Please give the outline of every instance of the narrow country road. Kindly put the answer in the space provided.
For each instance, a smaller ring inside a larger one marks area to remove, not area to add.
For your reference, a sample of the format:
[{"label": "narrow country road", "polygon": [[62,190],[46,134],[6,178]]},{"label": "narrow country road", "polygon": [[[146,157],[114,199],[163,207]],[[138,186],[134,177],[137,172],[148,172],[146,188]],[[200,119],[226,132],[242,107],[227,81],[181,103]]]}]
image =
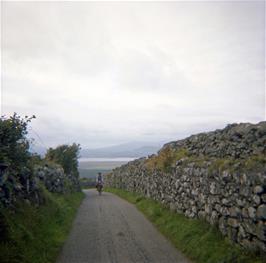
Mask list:
[{"label": "narrow country road", "polygon": [[69,236],[56,263],[129,263],[134,262],[145,263],[149,262],[162,263],[185,263],[190,262],[169,243],[154,227],[133,205],[110,193],[103,192],[101,196],[94,190],[85,190],[86,196],[81,205]]}]

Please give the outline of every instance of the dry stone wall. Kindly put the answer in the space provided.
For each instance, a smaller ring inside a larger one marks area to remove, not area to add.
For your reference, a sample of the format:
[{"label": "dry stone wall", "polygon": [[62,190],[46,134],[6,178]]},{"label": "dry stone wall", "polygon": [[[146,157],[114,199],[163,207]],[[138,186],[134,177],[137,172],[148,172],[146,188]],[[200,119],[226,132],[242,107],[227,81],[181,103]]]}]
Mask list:
[{"label": "dry stone wall", "polygon": [[12,171],[7,170],[0,178],[0,205],[8,206],[12,206],[16,201],[20,201],[24,200],[36,205],[40,204],[44,201],[42,194],[42,186],[44,186],[47,190],[51,192],[64,194],[65,193],[81,190],[78,176],[70,174],[65,174],[63,169],[60,165],[52,164],[50,165],[39,165],[35,166],[33,172],[26,168],[24,170],[21,174],[16,174]]},{"label": "dry stone wall", "polygon": [[191,218],[199,218],[207,221],[212,225],[216,225],[223,235],[227,236],[233,241],[247,248],[266,252],[266,150],[266,122],[262,122],[256,125],[247,124],[231,125],[222,130],[192,136],[184,140],[166,144],[158,154],[167,148],[173,150],[186,149],[189,154],[175,161],[167,172],[157,168],[152,169],[146,165],[152,157],[138,159],[113,170],[105,179],[105,183],[109,186],[139,193],[158,201],[168,206],[171,210],[182,213]]},{"label": "dry stone wall", "polygon": [[58,166],[54,165],[52,166],[46,165],[44,166],[35,166],[34,173],[34,174],[38,181],[39,181],[43,182],[48,191],[58,193],[66,193],[76,191],[81,191],[78,175],[68,174],[65,173],[62,167],[58,165]]}]

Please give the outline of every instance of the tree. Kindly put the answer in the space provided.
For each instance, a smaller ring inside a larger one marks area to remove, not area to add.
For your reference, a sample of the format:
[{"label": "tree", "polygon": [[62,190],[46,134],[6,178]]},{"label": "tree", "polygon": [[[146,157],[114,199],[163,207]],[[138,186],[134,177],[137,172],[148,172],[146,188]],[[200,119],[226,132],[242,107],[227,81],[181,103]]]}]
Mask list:
[{"label": "tree", "polygon": [[8,165],[12,170],[19,171],[24,167],[28,165],[31,155],[29,151],[29,141],[26,137],[27,133],[27,128],[28,124],[35,116],[30,117],[26,116],[22,118],[15,113],[10,117],[1,116],[0,123],[0,162]]},{"label": "tree", "polygon": [[71,145],[61,145],[55,148],[56,149],[50,148],[49,148],[46,154],[45,158],[49,161],[51,161],[61,165],[63,168],[65,173],[68,174],[72,174],[78,176],[78,161],[79,153],[80,149],[81,149],[79,144],[74,143]]}]

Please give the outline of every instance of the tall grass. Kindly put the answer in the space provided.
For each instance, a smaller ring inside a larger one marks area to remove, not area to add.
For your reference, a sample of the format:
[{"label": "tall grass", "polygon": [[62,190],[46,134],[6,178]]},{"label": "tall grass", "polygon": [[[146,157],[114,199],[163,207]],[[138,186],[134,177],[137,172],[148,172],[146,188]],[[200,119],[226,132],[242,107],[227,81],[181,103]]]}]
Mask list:
[{"label": "tall grass", "polygon": [[118,189],[104,189],[123,198],[136,205],[136,206],[159,230],[164,235],[174,244],[174,246],[184,253],[189,258],[198,263],[260,263],[265,262],[262,257],[249,253],[237,245],[232,243],[227,239],[214,227],[203,221],[196,219],[190,219],[185,217],[184,215],[172,212],[170,210],[159,203],[153,200],[145,198],[135,193],[128,192]]},{"label": "tall grass", "polygon": [[17,204],[16,210],[12,211],[2,208],[0,212],[2,224],[5,224],[6,231],[3,232],[3,236],[0,239],[0,262],[5,263],[54,263],[57,255],[69,232],[73,220],[77,210],[84,195],[83,193],[76,193],[65,195],[52,194],[46,191],[45,192],[45,204],[39,207],[35,207],[24,202],[24,203]]}]

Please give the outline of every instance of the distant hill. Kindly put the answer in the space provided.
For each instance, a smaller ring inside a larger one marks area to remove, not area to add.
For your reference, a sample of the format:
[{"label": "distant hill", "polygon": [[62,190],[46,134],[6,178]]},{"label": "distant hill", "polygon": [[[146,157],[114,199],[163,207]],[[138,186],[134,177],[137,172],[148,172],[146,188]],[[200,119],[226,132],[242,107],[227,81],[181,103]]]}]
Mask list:
[{"label": "distant hill", "polygon": [[[86,158],[94,158],[92,157],[99,158],[107,158],[130,157],[141,157],[146,156],[157,153],[157,152],[163,145],[163,143],[159,143],[139,142],[130,142],[128,143],[123,144],[107,147],[100,148],[94,149],[96,148],[88,149],[90,148],[85,149],[81,149],[81,157]],[[30,150],[31,152],[41,154],[39,155],[44,156],[47,150],[43,147],[38,145],[31,145]]]},{"label": "distant hill", "polygon": [[158,144],[152,143],[135,142],[131,142],[129,143],[123,144],[107,147],[95,149],[82,149],[81,152],[81,156],[86,158],[86,157],[107,158],[128,157],[141,157],[150,155],[156,153],[162,146],[162,144],[156,143]]}]

